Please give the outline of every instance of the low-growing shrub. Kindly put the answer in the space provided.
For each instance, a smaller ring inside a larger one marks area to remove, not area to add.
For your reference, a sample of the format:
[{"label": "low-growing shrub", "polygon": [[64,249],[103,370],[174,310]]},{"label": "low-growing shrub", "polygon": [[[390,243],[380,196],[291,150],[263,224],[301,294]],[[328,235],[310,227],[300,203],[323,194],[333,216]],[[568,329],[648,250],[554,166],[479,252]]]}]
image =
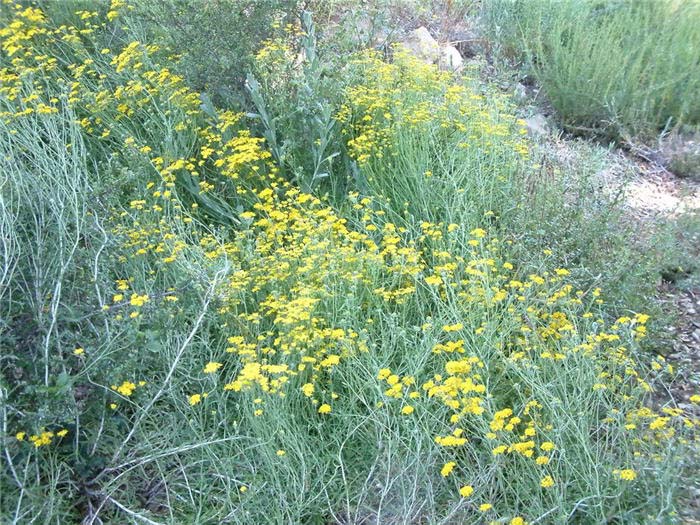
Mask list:
[{"label": "low-growing shrub", "polygon": [[493,91],[483,93],[472,85],[453,82],[450,75],[424,63],[399,46],[395,48],[392,62],[383,61],[377,53],[368,53],[349,64],[349,77],[357,79],[346,91],[347,102],[341,107],[337,117],[345,126],[342,132],[347,138],[348,154],[357,162],[356,183],[358,188],[386,199],[394,213],[403,219],[453,222],[474,227],[482,225],[485,217],[501,216],[516,208],[512,197],[518,194],[516,177],[529,153],[521,121],[517,121],[506,98]]},{"label": "low-growing shrub", "polygon": [[581,522],[673,520],[676,496],[696,437],[697,421],[676,406],[649,407],[649,398],[674,369],[660,357],[650,359],[639,347],[647,335],[648,314],[631,312],[619,317],[606,308],[603,289],[578,285],[553,256],[519,260],[507,225],[518,209],[514,197],[530,150],[507,103],[488,92],[480,93],[398,52],[391,63],[370,54],[356,62],[334,125],[345,132],[341,151],[356,168],[346,179],[355,186],[342,203],[302,190],[283,176],[265,139],[253,135],[247,115],[207,104],[161,61],[158,46],[135,40],[113,49],[93,46],[95,35],[121,23],[126,3],[113,0],[108,11],[79,13],[75,25],[56,26],[41,10],[16,3],[3,11],[0,117],[2,263],[0,303],[2,454],[0,519],[10,522],[293,523],[428,521]]},{"label": "low-growing shrub", "polygon": [[338,57],[323,56],[319,54],[318,41],[314,23],[310,12],[302,12],[300,27],[288,27],[285,37],[263,41],[256,55],[247,82],[247,87],[256,111],[259,132],[265,137],[276,162],[285,178],[292,181],[306,191],[312,191],[322,186],[325,191],[329,190],[340,199],[344,199],[349,187],[343,174],[348,165],[339,158],[341,143],[337,124],[333,117],[342,93],[343,79],[338,73]]},{"label": "low-growing shrub", "polygon": [[560,117],[572,131],[600,133],[617,137],[632,135],[654,137],[662,129],[684,123],[697,124],[700,120],[700,65],[697,52],[700,42],[700,3],[669,0],[650,1],[540,0],[529,2],[514,0],[490,0],[484,3],[484,15],[490,35],[500,50],[521,60],[541,84]]},{"label": "low-growing shrub", "polygon": [[214,2],[193,2],[189,0],[156,0],[151,2],[133,2],[129,13],[128,22],[137,33],[150,42],[157,42],[179,57],[176,67],[179,73],[186,77],[190,86],[199,91],[208,93],[217,105],[237,105],[241,108],[247,100],[245,85],[246,75],[263,40],[284,34],[285,27],[298,25],[299,0],[218,0]]}]

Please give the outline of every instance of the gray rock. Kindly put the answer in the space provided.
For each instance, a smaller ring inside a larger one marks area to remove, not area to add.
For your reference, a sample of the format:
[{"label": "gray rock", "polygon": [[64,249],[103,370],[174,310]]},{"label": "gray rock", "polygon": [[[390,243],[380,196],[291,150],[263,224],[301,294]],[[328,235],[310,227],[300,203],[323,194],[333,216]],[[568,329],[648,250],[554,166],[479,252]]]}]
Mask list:
[{"label": "gray rock", "polygon": [[541,114],[536,114],[532,116],[525,119],[525,124],[527,131],[528,135],[533,138],[538,137],[544,136],[549,134],[549,125],[546,118]]},{"label": "gray rock", "polygon": [[425,27],[422,26],[417,29],[409,33],[406,39],[401,43],[407,50],[420,59],[428,63],[436,63],[440,60],[441,52],[438,42],[433,38]]},{"label": "gray rock", "polygon": [[526,87],[521,83],[517,83],[514,90],[514,98],[517,102],[521,102],[525,101],[528,97],[528,91]]},{"label": "gray rock", "polygon": [[453,45],[445,45],[440,50],[440,56],[438,64],[440,68],[453,71],[458,71],[462,69],[464,64],[464,60],[458,50]]},{"label": "gray rock", "polygon": [[432,64],[436,64],[442,69],[450,71],[460,71],[464,66],[464,60],[460,52],[455,46],[448,44],[441,46],[432,36],[426,28],[422,26],[408,34],[404,41],[400,43],[407,51],[426,63]]}]

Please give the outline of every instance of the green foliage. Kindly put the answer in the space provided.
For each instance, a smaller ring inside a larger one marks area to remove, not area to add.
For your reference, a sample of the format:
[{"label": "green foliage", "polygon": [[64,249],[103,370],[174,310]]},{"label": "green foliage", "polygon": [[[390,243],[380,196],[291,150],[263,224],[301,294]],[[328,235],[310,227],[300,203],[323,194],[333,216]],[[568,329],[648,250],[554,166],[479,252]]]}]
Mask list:
[{"label": "green foliage", "polygon": [[354,83],[347,89],[346,100],[337,117],[345,124],[343,133],[348,139],[349,154],[359,164],[354,183],[360,191],[375,194],[386,200],[397,218],[462,224],[467,228],[492,225],[493,217],[508,213],[513,208],[512,197],[519,193],[517,175],[528,155],[528,148],[522,137],[522,128],[510,111],[512,107],[507,99],[489,88],[482,92],[476,82],[465,78],[462,84],[452,83],[448,74],[438,72],[396,46],[391,64],[386,63],[376,54],[366,54],[351,62],[346,69]]},{"label": "green foliage", "polygon": [[700,5],[696,2],[679,2],[674,0],[640,1],[623,0],[619,1],[575,0],[551,1],[490,0],[484,3],[484,14],[490,35],[501,52],[512,55],[523,62],[544,88],[549,99],[566,125],[573,131],[600,133],[618,137],[633,136],[653,137],[662,129],[684,123],[700,123],[700,64],[697,53],[700,42]]},{"label": "green foliage", "polygon": [[261,125],[261,132],[266,139],[277,163],[286,177],[308,191],[317,189],[321,185],[339,196],[348,188],[342,174],[343,165],[337,167],[341,144],[338,127],[333,118],[339,104],[343,82],[338,73],[337,58],[319,54],[318,37],[310,12],[304,11],[301,17],[301,28],[289,28],[286,37],[267,41],[258,52],[247,82],[247,88]]},{"label": "green foliage", "polygon": [[177,70],[186,76],[190,85],[196,90],[208,93],[216,104],[243,106],[246,101],[245,82],[247,71],[251,68],[254,56],[263,40],[281,35],[286,24],[296,24],[300,0],[222,0],[194,3],[190,0],[133,1],[134,10],[129,13],[129,24],[148,41],[162,43],[178,58]]},{"label": "green foliage", "polygon": [[21,6],[3,11],[0,33],[0,346],[0,521],[63,523],[348,523],[520,521],[580,522],[673,520],[698,423],[674,406],[649,408],[651,389],[664,390],[672,368],[644,351],[647,317],[628,310],[642,288],[631,268],[637,254],[606,230],[618,226],[615,197],[592,195],[600,159],[586,150],[571,168],[528,141],[508,99],[476,81],[443,73],[396,48],[389,59],[371,51],[326,62],[309,15],[257,49],[247,86],[257,113],[223,110],[206,95],[196,94],[174,70],[166,51],[136,40],[139,16],[121,0],[113,0],[97,14],[59,11],[60,30],[47,14]]}]

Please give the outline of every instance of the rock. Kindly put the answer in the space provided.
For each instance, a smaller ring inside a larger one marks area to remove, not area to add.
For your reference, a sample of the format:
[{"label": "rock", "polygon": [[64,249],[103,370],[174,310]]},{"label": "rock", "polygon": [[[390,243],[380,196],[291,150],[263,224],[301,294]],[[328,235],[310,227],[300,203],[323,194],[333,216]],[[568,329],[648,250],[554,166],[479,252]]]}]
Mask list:
[{"label": "rock", "polygon": [[417,29],[409,33],[406,40],[401,43],[407,50],[422,60],[428,63],[436,63],[440,60],[441,52],[438,42],[433,38],[425,27],[422,26]]},{"label": "rock", "polygon": [[521,102],[525,101],[528,97],[528,91],[526,87],[522,83],[518,82],[515,87],[514,92],[514,98],[517,102]]},{"label": "rock", "polygon": [[547,135],[549,132],[549,126],[547,121],[545,117],[541,114],[536,114],[524,120],[528,135],[533,138]]},{"label": "rock", "polygon": [[441,69],[456,71],[463,69],[464,61],[462,56],[456,47],[449,45],[442,46],[433,38],[425,27],[422,26],[417,29],[409,33],[406,39],[401,43],[406,50],[418,58],[430,64],[438,64]]},{"label": "rock", "polygon": [[440,50],[440,56],[438,64],[440,68],[453,71],[458,71],[462,69],[464,64],[464,60],[458,50],[453,45],[445,45]]}]

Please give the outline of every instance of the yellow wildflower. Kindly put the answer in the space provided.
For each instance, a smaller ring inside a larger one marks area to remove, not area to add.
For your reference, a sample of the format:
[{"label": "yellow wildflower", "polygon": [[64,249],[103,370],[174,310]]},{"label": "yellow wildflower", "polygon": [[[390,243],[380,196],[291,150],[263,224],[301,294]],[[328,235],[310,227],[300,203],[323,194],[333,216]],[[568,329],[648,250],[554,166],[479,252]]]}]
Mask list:
[{"label": "yellow wildflower", "polygon": [[121,385],[117,386],[112,386],[111,388],[116,391],[120,394],[127,397],[131,396],[136,388],[136,384],[132,382],[128,381],[124,381]]},{"label": "yellow wildflower", "polygon": [[200,403],[202,399],[202,398],[201,394],[193,394],[188,397],[189,405],[194,406]]},{"label": "yellow wildflower", "polygon": [[467,497],[471,496],[474,491],[474,488],[470,485],[464,485],[466,486],[462,486],[459,490],[460,495],[464,498],[469,498]]},{"label": "yellow wildflower", "polygon": [[387,378],[391,375],[391,370],[388,368],[384,368],[379,371],[379,372],[376,379],[383,380]]},{"label": "yellow wildflower", "polygon": [[217,362],[210,362],[206,364],[202,372],[209,374],[217,372],[223,365],[221,363]]},{"label": "yellow wildflower", "polygon": [[314,385],[311,383],[305,383],[301,388],[301,390],[306,397],[310,397],[313,395],[314,391]]},{"label": "yellow wildflower", "polygon": [[616,470],[612,472],[620,477],[620,479],[628,481],[632,481],[636,479],[637,475],[636,471],[632,469],[625,469],[621,470]]},{"label": "yellow wildflower", "polygon": [[453,461],[449,461],[451,462],[447,462],[442,468],[441,470],[441,474],[444,478],[450,475],[457,463]]}]

